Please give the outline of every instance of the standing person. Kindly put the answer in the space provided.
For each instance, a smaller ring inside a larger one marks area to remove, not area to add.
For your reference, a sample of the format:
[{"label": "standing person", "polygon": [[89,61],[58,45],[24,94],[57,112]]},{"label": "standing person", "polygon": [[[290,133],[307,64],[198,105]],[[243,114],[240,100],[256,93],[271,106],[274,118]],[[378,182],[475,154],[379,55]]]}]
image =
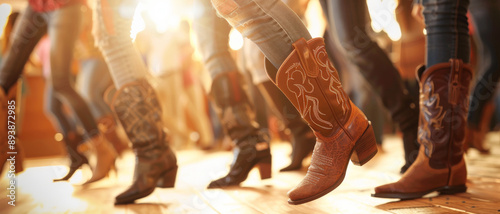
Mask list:
[{"label": "standing person", "polygon": [[174,187],[178,167],[176,156],[168,144],[168,138],[163,126],[161,105],[155,92],[147,80],[147,70],[141,57],[135,48],[130,37],[131,24],[138,1],[114,0],[96,0],[93,9],[93,34],[97,45],[101,51],[107,64],[117,91],[110,104],[114,112],[124,129],[132,145],[136,158],[133,181],[131,186],[115,198],[115,204],[124,204],[131,203],[152,193],[156,187]]},{"label": "standing person", "polygon": [[299,17],[282,2],[278,0],[212,0],[213,5],[220,15],[226,19],[232,26],[255,43],[259,47],[266,57],[266,69],[270,78],[290,101],[309,124],[315,133],[317,140],[312,157],[311,164],[305,178],[293,189],[288,194],[290,204],[300,204],[314,200],[328,193],[338,187],[343,180],[350,158],[356,165],[362,165],[369,161],[377,152],[376,142],[372,127],[364,115],[351,101],[342,88],[337,72],[328,58],[322,38],[312,38]]},{"label": "standing person", "polygon": [[466,188],[467,172],[462,148],[465,140],[465,130],[467,123],[466,119],[468,110],[469,86],[472,78],[472,74],[469,62],[470,51],[468,21],[466,14],[469,4],[469,0],[421,0],[421,8],[423,5],[423,15],[427,32],[426,67],[421,67],[417,73],[420,85],[420,111],[419,136],[420,150],[416,160],[399,181],[381,186],[375,188],[375,197],[409,199],[421,197],[436,190],[442,194],[451,194],[465,192]]},{"label": "standing person", "polygon": [[246,179],[251,169],[255,166],[259,167],[261,179],[266,179],[271,177],[271,155],[269,143],[269,136],[262,132],[259,125],[256,121],[255,113],[255,109],[251,102],[250,98],[244,85],[245,81],[240,73],[235,61],[231,55],[228,44],[229,38],[230,27],[225,20],[217,16],[209,1],[203,0],[196,1],[202,8],[199,14],[195,14],[194,21],[194,30],[197,37],[197,44],[201,53],[205,67],[210,73],[212,80],[210,95],[213,98],[219,118],[226,132],[235,145],[234,154],[235,158],[227,175],[210,183],[208,188],[217,188],[238,185]]},{"label": "standing person", "polygon": [[42,65],[42,70],[43,76],[46,82],[44,92],[44,106],[45,114],[50,120],[54,127],[62,134],[64,143],[66,147],[66,151],[71,163],[70,162],[69,170],[66,175],[61,178],[54,179],[54,181],[64,181],[69,180],[78,169],[89,162],[86,156],[79,152],[77,148],[79,144],[84,143],[84,138],[80,132],[78,132],[73,115],[70,114],[64,111],[64,104],[55,94],[51,82],[50,50],[50,41],[48,37],[43,37],[39,42],[35,51],[39,58]]},{"label": "standing person", "polygon": [[[97,155],[97,164],[93,171],[92,178],[85,183],[91,183],[104,178],[111,169],[116,158],[116,153],[109,143],[104,139],[99,131],[87,105],[79,94],[75,91],[70,82],[70,64],[75,43],[80,32],[82,18],[81,7],[85,0],[69,0],[65,1],[47,0],[30,0],[29,4],[19,19],[12,34],[11,45],[9,50],[4,59],[0,65],[0,97],[0,102],[5,103],[7,102],[4,95],[8,93],[22,73],[24,66],[35,46],[44,34],[48,33],[51,46],[50,58],[51,70],[51,82],[55,95],[57,96],[70,106],[85,130],[86,139],[92,143],[96,149]],[[6,109],[2,107],[1,114],[6,116]]]}]

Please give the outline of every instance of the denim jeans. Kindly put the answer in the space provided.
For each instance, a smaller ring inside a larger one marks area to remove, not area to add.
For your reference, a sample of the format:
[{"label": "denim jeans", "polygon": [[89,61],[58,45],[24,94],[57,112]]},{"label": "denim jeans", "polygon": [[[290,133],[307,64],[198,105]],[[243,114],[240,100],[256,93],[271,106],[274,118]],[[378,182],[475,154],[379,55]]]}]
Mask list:
[{"label": "denim jeans", "polygon": [[427,34],[426,64],[428,68],[439,63],[447,62],[452,58],[462,59],[465,63],[469,63],[470,48],[467,12],[469,0],[422,0],[422,4],[424,8],[423,12]]},{"label": "denim jeans", "polygon": [[222,18],[218,17],[209,0],[196,0],[195,4],[198,9],[198,13],[194,15],[193,24],[193,29],[197,39],[197,47],[201,54],[206,69],[210,74],[213,79],[222,73],[234,71],[238,71],[238,68],[233,57],[229,51],[229,33],[232,27]]},{"label": "denim jeans", "polygon": [[[54,95],[53,87],[49,84],[46,83],[44,93],[44,108],[46,116],[51,119],[51,121],[54,127],[64,135],[62,136],[68,136],[68,133],[76,130],[73,123],[65,112],[63,107],[63,103]],[[48,83],[50,82],[45,82]]]},{"label": "denim jeans", "polygon": [[114,83],[117,89],[128,83],[143,79],[148,75],[147,69],[139,53],[134,46],[130,37],[131,25],[135,9],[139,1],[137,0],[96,0],[93,10],[93,23],[92,34],[94,35],[96,46],[98,46],[107,64]]},{"label": "denim jeans", "polygon": [[107,88],[113,84],[111,77],[108,70],[107,65],[102,58],[94,57],[92,58],[88,58],[80,61],[80,72],[77,78],[78,88],[81,95],[86,101],[89,105],[91,111],[95,119],[111,114],[111,110],[104,99],[103,95]]},{"label": "denim jeans", "polygon": [[[220,16],[224,17],[227,21],[245,37],[253,41],[276,68],[279,68],[280,66],[292,51],[292,44],[300,38],[311,39],[310,34],[298,16],[280,0],[212,0],[212,4]],[[268,74],[273,78],[276,74]]]},{"label": "denim jeans", "polygon": [[496,91],[498,81],[500,77],[500,1],[496,0],[474,0],[470,2],[470,11],[473,18],[473,23],[476,29],[475,36],[478,49],[478,60],[477,81],[471,95],[468,118],[468,124],[474,127],[478,127],[485,104],[491,101]]},{"label": "denim jeans", "polygon": [[[406,127],[415,125],[410,122],[406,122],[411,115],[418,113],[417,109],[411,110],[410,106],[416,106],[417,97],[411,97],[399,73],[386,53],[381,48],[368,34],[367,28],[369,25],[368,12],[366,0],[321,0],[322,5],[327,17],[332,34],[338,39],[338,43],[342,46],[345,51],[345,56],[339,58],[346,58],[356,65],[359,71],[366,80],[365,82],[370,84],[373,90],[380,98],[385,108],[389,110],[394,121],[399,124],[402,130],[406,130]],[[353,70],[344,72],[358,72]],[[360,81],[356,84],[362,84]],[[356,88],[363,88],[359,86]]]},{"label": "denim jeans", "polygon": [[25,64],[34,48],[42,36],[48,31],[50,42],[51,81],[50,81],[55,96],[60,100],[68,104],[76,115],[87,133],[89,138],[99,133],[95,122],[87,105],[80,95],[74,89],[70,81],[70,70],[74,46],[80,32],[82,18],[81,7],[79,3],[71,6],[63,7],[54,11],[41,13],[33,11],[31,7],[28,6],[18,21],[12,34],[12,38],[11,47],[0,66],[0,83],[4,90],[8,90],[16,81],[22,73]]}]

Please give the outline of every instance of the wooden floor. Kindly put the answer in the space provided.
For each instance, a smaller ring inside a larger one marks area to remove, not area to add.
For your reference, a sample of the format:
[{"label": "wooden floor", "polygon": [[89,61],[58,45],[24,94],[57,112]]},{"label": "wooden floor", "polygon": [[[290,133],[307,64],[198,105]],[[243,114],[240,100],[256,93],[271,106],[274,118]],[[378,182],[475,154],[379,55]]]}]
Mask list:
[{"label": "wooden floor", "polygon": [[493,133],[488,136],[492,149],[492,155],[481,155],[474,150],[467,155],[468,175],[468,191],[462,194],[443,196],[430,195],[426,198],[404,201],[374,198],[370,196],[375,186],[396,180],[400,177],[398,173],[402,162],[402,151],[400,138],[394,137],[385,137],[383,152],[379,153],[373,160],[363,167],[349,165],[346,178],[340,187],[320,199],[301,205],[288,205],[286,192],[299,182],[305,174],[306,168],[299,172],[279,173],[279,169],[288,163],[289,145],[285,143],[273,143],[273,178],[263,181],[259,179],[257,170],[253,170],[247,180],[238,188],[209,190],[204,189],[210,181],[225,174],[232,158],[231,152],[181,151],[177,153],[180,167],[175,188],[165,189],[157,189],[149,196],[132,205],[113,206],[114,197],[126,188],[131,182],[133,171],[133,156],[130,152],[117,162],[118,173],[112,173],[110,177],[91,186],[83,187],[79,185],[89,178],[90,172],[88,168],[80,169],[69,182],[52,183],[52,179],[65,175],[67,160],[59,159],[30,160],[25,164],[29,167],[17,177],[17,194],[15,207],[8,205],[6,185],[8,181],[4,175],[0,183],[0,214],[11,213],[128,213],[253,213],[500,213],[500,133]]}]

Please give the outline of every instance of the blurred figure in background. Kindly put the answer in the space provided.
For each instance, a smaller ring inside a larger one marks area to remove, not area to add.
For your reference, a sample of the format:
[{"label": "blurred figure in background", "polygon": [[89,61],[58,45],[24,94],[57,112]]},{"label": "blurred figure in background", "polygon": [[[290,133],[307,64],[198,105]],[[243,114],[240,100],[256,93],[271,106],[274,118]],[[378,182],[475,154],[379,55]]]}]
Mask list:
[{"label": "blurred figure in background", "polygon": [[498,81],[500,77],[500,42],[498,39],[500,36],[500,2],[493,0],[471,0],[469,9],[472,16],[472,21],[475,31],[474,38],[478,49],[477,76],[477,80],[472,90],[468,115],[467,120],[467,136],[465,144],[466,149],[472,146],[482,153],[489,153],[489,149],[484,145],[486,133],[491,130],[491,122],[496,108],[498,109],[493,100],[496,94]]},{"label": "blurred figure in background", "polygon": [[[207,149],[213,146],[214,139],[209,118],[205,94],[199,79],[194,73],[195,65],[192,56],[194,50],[191,45],[190,36],[190,28],[189,23],[185,20],[181,21],[175,26],[168,26],[167,30],[156,26],[149,14],[143,14],[146,26],[144,31],[139,33],[135,42],[138,43],[147,60],[147,64],[151,73],[154,78],[151,83],[156,90],[162,105],[163,112],[163,119],[166,127],[170,130],[171,140],[171,144],[177,148],[187,147],[193,142],[203,149]],[[167,20],[170,14],[159,14]],[[190,123],[195,127],[189,127]],[[188,119],[193,122],[189,123]]]}]

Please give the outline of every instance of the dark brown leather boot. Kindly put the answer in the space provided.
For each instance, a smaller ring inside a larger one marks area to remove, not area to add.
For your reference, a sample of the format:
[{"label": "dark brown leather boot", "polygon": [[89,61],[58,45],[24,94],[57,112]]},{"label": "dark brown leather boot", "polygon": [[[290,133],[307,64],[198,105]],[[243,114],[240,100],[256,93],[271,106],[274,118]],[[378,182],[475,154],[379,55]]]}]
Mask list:
[{"label": "dark brown leather boot", "polygon": [[267,81],[260,84],[258,87],[267,102],[273,104],[277,113],[283,121],[286,127],[290,130],[292,148],[291,163],[287,166],[279,171],[286,171],[299,170],[302,166],[302,161],[313,151],[316,140],[314,133],[292,104],[286,97],[271,81]]},{"label": "dark brown leather boot", "polygon": [[79,144],[84,142],[84,140],[83,136],[75,132],[70,132],[63,139],[66,146],[66,150],[71,161],[70,168],[67,174],[64,177],[57,179],[52,180],[55,182],[61,181],[65,181],[69,180],[72,176],[79,168],[85,164],[89,164],[88,160],[85,155],[81,154],[78,150],[77,148]]},{"label": "dark brown leather boot", "polygon": [[[314,200],[328,193],[338,187],[342,183],[350,158],[355,165],[363,165],[373,157],[377,151],[376,142],[372,127],[364,115],[350,100],[342,88],[337,72],[330,61],[326,52],[322,38],[315,38],[308,41],[302,38],[293,44],[294,49],[277,71],[275,83],[291,102],[313,130],[317,138],[312,157],[312,161],[305,178],[293,189],[288,192],[289,204],[300,204]],[[271,69],[277,70],[270,63],[266,62],[267,73],[274,73]]]},{"label": "dark brown leather boot", "polygon": [[374,197],[408,199],[419,198],[435,190],[443,194],[452,194],[466,191],[466,184],[467,172],[462,149],[465,137],[466,118],[469,99],[469,87],[472,76],[471,68],[458,59],[451,59],[449,63],[441,63],[433,66],[424,71],[424,69],[419,69],[420,83],[420,119],[418,140],[421,145],[419,154],[415,162],[402,177],[398,182],[376,187]]},{"label": "dark brown leather boot", "polygon": [[124,204],[131,203],[152,193],[156,186],[161,187],[174,187],[178,167],[175,155],[168,145],[166,134],[163,129],[162,119],[162,113],[159,101],[153,89],[146,80],[141,80],[125,84],[115,95],[112,102],[112,106],[113,110],[123,127],[132,145],[133,150],[136,156],[136,160],[133,183],[128,189],[116,197],[115,204]]},{"label": "dark brown leather boot", "polygon": [[233,152],[235,158],[227,175],[210,183],[208,188],[220,188],[230,186],[237,186],[246,179],[251,169],[256,166],[259,167],[261,179],[266,179],[271,177],[271,162],[272,162],[269,144],[269,137],[265,134],[259,132],[259,127],[255,120],[255,113],[246,93],[244,90],[240,75],[237,71],[221,74],[214,78],[211,89],[211,95],[217,107],[216,110],[220,118],[222,125],[229,136],[233,141],[235,145]]}]

